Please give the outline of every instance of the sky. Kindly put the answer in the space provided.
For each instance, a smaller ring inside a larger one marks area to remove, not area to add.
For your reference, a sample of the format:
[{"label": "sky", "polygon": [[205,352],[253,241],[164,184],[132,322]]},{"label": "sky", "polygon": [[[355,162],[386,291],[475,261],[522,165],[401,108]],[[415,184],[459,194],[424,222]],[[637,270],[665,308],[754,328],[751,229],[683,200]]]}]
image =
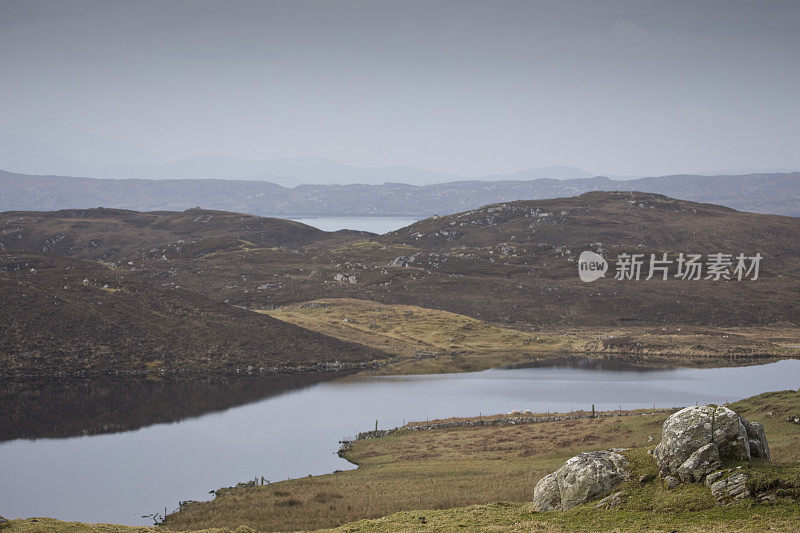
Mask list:
[{"label": "sky", "polygon": [[253,160],[316,156],[359,166],[408,166],[463,176],[513,172],[530,167],[569,165],[606,175],[650,175],[730,169],[800,168],[800,1],[532,1],[406,0],[170,1],[0,0],[0,146],[0,169],[22,156],[57,167],[77,161],[88,166],[156,164],[207,155]]}]

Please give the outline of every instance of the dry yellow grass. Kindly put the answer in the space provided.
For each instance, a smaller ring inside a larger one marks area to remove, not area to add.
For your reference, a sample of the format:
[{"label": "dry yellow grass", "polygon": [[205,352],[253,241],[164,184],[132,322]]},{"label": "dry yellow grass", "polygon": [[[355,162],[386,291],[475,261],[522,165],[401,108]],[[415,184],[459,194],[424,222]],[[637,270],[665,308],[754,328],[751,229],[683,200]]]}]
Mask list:
[{"label": "dry yellow grass", "polygon": [[800,355],[800,330],[790,325],[765,328],[703,328],[699,327],[609,328],[602,330],[583,328],[544,332],[526,332],[503,327],[460,314],[408,305],[392,305],[358,299],[330,298],[285,306],[278,309],[256,311],[319,333],[372,347],[401,358],[400,362],[380,369],[379,373],[393,374],[463,372],[524,363],[559,356],[621,357],[635,363],[654,365],[719,366],[765,362]]},{"label": "dry yellow grass", "polygon": [[376,348],[405,359],[385,371],[392,373],[427,373],[480,370],[492,367],[527,362],[554,355],[568,343],[567,337],[556,335],[534,334],[496,326],[473,318],[445,311],[408,305],[387,305],[375,302],[355,299],[322,299],[272,310],[256,310],[278,319],[327,335]]},{"label": "dry yellow grass", "polygon": [[378,439],[356,441],[346,457],[360,466],[355,470],[280,482],[266,486],[225,492],[213,501],[194,504],[169,517],[167,528],[177,530],[245,524],[258,530],[273,531],[325,528],[364,518],[374,518],[407,509],[441,509],[500,501],[530,501],[535,481],[558,466],[565,458],[584,450],[647,444],[649,434],[656,436],[666,414],[637,416],[491,427],[463,427],[432,431],[406,431]]}]

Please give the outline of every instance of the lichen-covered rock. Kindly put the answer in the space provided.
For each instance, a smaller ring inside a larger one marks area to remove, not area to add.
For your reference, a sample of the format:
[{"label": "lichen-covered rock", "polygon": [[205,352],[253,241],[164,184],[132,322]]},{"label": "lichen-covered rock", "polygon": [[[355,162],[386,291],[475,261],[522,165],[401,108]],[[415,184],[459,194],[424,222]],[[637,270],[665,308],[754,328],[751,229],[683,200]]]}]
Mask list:
[{"label": "lichen-covered rock", "polygon": [[749,422],[742,417],[742,421],[745,427],[748,438],[750,453],[752,458],[763,458],[770,461],[770,453],[768,444],[763,426],[761,424],[754,422]]},{"label": "lichen-covered rock", "polygon": [[590,500],[610,494],[614,488],[629,478],[630,474],[627,468],[629,463],[627,459],[619,453],[611,451],[583,452],[568,460],[561,468],[540,480],[534,490],[534,508],[538,511],[547,511],[559,508],[565,510]]},{"label": "lichen-covered rock", "polygon": [[534,504],[537,511],[543,512],[561,508],[561,499],[559,487],[555,471],[542,478],[536,485],[534,489]]},{"label": "lichen-covered rock", "polygon": [[689,457],[676,471],[677,477],[684,483],[698,482],[702,480],[704,476],[720,468],[722,464],[720,460],[717,444],[709,443],[694,451]]},{"label": "lichen-covered rock", "polygon": [[[712,443],[716,448],[716,460],[750,460],[752,456],[769,458],[769,451],[766,438],[760,425],[748,422],[733,411],[723,406],[708,405],[684,408],[670,416],[663,425],[661,442],[657,445],[653,453],[663,476],[672,475],[685,481],[690,478],[694,481],[700,481],[704,475],[710,472],[707,466],[714,463],[714,451],[707,446]],[[692,455],[703,447],[702,457]],[[707,470],[702,474],[696,475],[703,470]],[[751,455],[751,448],[755,449]]]},{"label": "lichen-covered rock", "polygon": [[747,486],[748,476],[744,473],[739,472],[731,475],[725,479],[721,479],[715,482],[711,486],[711,492],[717,503],[723,505],[737,502],[750,497],[750,492]]}]

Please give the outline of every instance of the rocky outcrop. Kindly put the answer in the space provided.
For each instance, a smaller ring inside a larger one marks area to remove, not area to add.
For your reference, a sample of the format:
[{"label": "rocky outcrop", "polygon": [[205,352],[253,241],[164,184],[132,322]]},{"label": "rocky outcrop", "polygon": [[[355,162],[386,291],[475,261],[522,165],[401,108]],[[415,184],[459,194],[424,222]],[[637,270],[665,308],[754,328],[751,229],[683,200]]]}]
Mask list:
[{"label": "rocky outcrop", "polygon": [[404,268],[412,266],[416,258],[416,254],[410,257],[404,256],[400,256],[396,258],[389,262],[386,266],[389,267],[395,267]]},{"label": "rocky outcrop", "polygon": [[355,275],[350,275],[338,273],[334,276],[334,280],[339,282],[355,284],[359,281]]},{"label": "rocky outcrop", "polygon": [[763,427],[759,424],[749,422],[725,406],[708,405],[685,408],[675,413],[666,420],[663,426],[661,442],[657,445],[653,454],[664,477],[672,476],[683,482],[697,482],[702,480],[705,476],[719,468],[724,460],[749,460],[754,457],[761,457],[769,459],[769,449]]},{"label": "rocky outcrop", "polygon": [[559,469],[541,479],[535,487],[533,503],[536,510],[541,512],[557,509],[566,510],[590,500],[610,494],[616,487],[629,478],[628,461],[622,454],[612,451],[582,452],[570,459]]}]

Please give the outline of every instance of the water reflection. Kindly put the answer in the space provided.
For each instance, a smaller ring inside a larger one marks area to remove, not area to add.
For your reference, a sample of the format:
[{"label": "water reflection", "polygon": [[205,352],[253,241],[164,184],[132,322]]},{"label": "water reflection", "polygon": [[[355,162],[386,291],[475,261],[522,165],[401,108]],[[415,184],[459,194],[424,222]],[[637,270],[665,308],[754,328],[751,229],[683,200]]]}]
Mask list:
[{"label": "water reflection", "polygon": [[540,368],[566,368],[590,370],[605,371],[626,371],[645,372],[662,371],[665,369],[654,366],[635,364],[625,359],[609,357],[605,358],[591,358],[575,356],[564,356],[544,359],[507,366],[507,369]]},{"label": "water reflection", "polygon": [[343,372],[318,374],[231,376],[208,376],[176,379],[171,377],[138,378],[118,377],[101,377],[39,380],[33,381],[5,381],[0,384],[0,442],[17,439],[57,438],[122,432],[160,423],[170,423],[246,404],[343,376]]}]

